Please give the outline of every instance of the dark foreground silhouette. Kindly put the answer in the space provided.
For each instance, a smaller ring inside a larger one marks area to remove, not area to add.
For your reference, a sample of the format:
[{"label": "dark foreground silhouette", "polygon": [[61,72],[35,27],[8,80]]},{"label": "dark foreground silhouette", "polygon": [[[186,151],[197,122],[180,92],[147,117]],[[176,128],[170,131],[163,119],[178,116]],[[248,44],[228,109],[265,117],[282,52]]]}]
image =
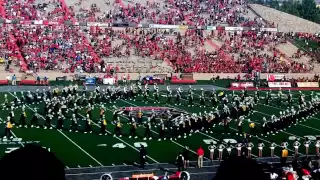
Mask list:
[{"label": "dark foreground silhouette", "polygon": [[21,148],[10,153],[5,155],[0,162],[0,180],[19,180],[23,179],[34,180],[65,180],[65,176],[64,167],[63,163],[52,153],[45,149],[37,145],[26,145],[25,147]]}]

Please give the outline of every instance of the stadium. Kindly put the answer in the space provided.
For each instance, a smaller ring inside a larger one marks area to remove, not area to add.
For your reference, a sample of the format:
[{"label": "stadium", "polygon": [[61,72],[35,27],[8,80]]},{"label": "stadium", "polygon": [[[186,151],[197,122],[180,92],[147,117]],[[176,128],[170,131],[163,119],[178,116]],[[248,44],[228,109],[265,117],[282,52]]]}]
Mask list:
[{"label": "stadium", "polygon": [[187,0],[168,1],[114,0],[2,0],[0,4],[0,42],[0,86],[0,173],[0,179],[105,180],[170,179],[197,180],[254,179],[315,180],[320,178],[319,150],[320,146],[320,90],[319,86],[320,60],[320,10],[313,0],[298,2]]}]

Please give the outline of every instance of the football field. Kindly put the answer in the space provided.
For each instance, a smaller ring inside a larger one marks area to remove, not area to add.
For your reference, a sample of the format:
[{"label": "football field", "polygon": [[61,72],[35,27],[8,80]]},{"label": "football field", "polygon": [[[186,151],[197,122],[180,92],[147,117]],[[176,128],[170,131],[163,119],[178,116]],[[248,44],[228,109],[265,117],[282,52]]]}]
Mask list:
[{"label": "football field", "polygon": [[[130,126],[124,123],[128,121],[125,114],[119,116],[124,124],[122,130],[125,136],[121,137],[114,137],[111,135],[99,135],[100,126],[98,121],[100,107],[96,105],[93,112],[94,130],[93,134],[85,134],[82,132],[68,132],[70,121],[65,121],[65,130],[48,129],[38,128],[23,128],[13,127],[13,131],[15,138],[7,141],[3,139],[0,142],[0,152],[1,156],[17,148],[24,146],[29,143],[35,143],[47,148],[52,152],[65,164],[67,169],[88,167],[128,165],[139,162],[139,148],[142,143],[147,148],[148,158],[148,163],[166,163],[173,162],[178,154],[184,147],[188,146],[193,155],[191,160],[196,160],[196,151],[199,146],[204,147],[207,159],[209,155],[207,148],[210,142],[219,142],[219,141],[235,143],[242,140],[244,137],[236,135],[237,130],[236,122],[231,122],[230,126],[231,130],[231,134],[224,134],[224,128],[221,126],[216,126],[213,133],[203,131],[198,133],[194,133],[186,138],[180,138],[176,140],[172,140],[158,141],[158,134],[159,130],[156,127],[152,129],[152,140],[143,140],[144,131],[144,127],[139,127],[137,131],[139,138],[135,139],[129,138],[129,132]],[[320,114],[318,114],[307,120],[276,134],[271,134],[267,136],[252,137],[252,142],[256,145],[260,139],[266,146],[263,154],[266,158],[270,154],[268,146],[272,140],[279,146],[284,139],[289,142],[289,151],[291,156],[294,153],[292,144],[294,137],[299,138],[301,143],[304,141],[304,137],[308,136],[310,140],[315,141],[317,136],[320,135]],[[191,113],[208,112],[214,110],[210,106],[199,108],[199,91],[196,91],[194,107],[187,107],[187,102],[186,95],[183,96],[183,105],[179,106],[173,105],[167,105],[165,96],[160,97],[161,103],[157,104],[153,103],[153,96],[149,96],[149,104],[142,102],[142,97],[138,96],[135,101],[131,100],[119,100],[114,104],[105,103],[106,110],[105,114],[108,121],[107,130],[113,134],[115,126],[110,123],[112,119],[114,110],[124,107],[167,107],[181,111]],[[264,99],[261,99],[259,103],[255,106],[255,112],[247,118],[256,124],[257,129],[260,129],[260,124],[263,117],[269,118],[274,114],[278,116],[280,111],[287,109],[287,105],[285,101],[279,106],[275,102],[271,102],[268,106],[264,104]],[[34,104],[26,105],[27,122],[31,120],[35,108],[37,108],[44,123],[43,108],[43,103],[39,102]],[[4,122],[7,118],[9,110],[0,110],[1,126],[1,132],[5,127]],[[4,92],[0,94],[1,105],[3,103],[5,94],[11,101],[15,95],[10,92]],[[14,109],[15,115],[15,121],[18,122],[20,117],[21,107]],[[298,105],[298,91],[292,91],[294,104]],[[243,127],[245,132],[249,132],[248,122],[246,120]],[[310,155],[315,153],[315,146],[312,144],[309,151]],[[310,91],[302,91],[306,96],[306,101],[310,101],[308,95],[312,92]],[[301,145],[299,151],[303,156],[305,153],[305,148]],[[256,157],[258,153],[255,146],[253,152],[253,157]],[[278,156],[281,148],[277,147],[275,152]],[[82,109],[81,116],[85,117],[85,109]],[[261,97],[265,97],[265,91],[260,92]],[[248,91],[249,95],[253,95],[254,91]],[[82,127],[84,129],[84,121],[81,121]],[[238,91],[234,93],[240,94],[242,92]],[[56,124],[56,119],[51,123]],[[224,91],[228,94],[232,91]],[[17,92],[17,97],[21,94]],[[276,90],[271,93],[277,93]],[[286,90],[282,93],[288,93]],[[208,106],[211,103],[206,102]]]}]

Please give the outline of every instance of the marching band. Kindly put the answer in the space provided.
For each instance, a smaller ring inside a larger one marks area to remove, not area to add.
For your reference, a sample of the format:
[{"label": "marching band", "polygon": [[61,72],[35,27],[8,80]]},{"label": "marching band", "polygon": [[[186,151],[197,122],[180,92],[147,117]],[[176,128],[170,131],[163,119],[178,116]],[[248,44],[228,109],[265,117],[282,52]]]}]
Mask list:
[{"label": "marching band", "polygon": [[[153,139],[152,128],[158,128],[158,141],[170,139],[174,140],[178,138],[186,138],[194,133],[202,131],[208,133],[212,133],[215,131],[214,127],[221,125],[224,127],[223,134],[231,134],[230,128],[230,124],[233,120],[237,125],[237,130],[236,135],[245,136],[243,129],[243,124],[249,124],[250,131],[248,135],[261,136],[265,136],[278,133],[312,116],[320,110],[320,98],[314,94],[310,95],[310,101],[306,101],[301,91],[299,97],[299,105],[296,107],[293,106],[292,94],[289,90],[287,96],[288,109],[281,111],[278,116],[272,115],[270,119],[263,117],[260,127],[255,122],[248,119],[248,115],[254,113],[254,107],[259,101],[261,97],[258,90],[251,97],[244,89],[239,96],[234,93],[228,95],[223,91],[218,92],[214,89],[208,94],[204,89],[200,89],[200,94],[196,95],[194,87],[190,86],[187,91],[186,106],[193,107],[197,104],[201,107],[211,107],[212,111],[206,111],[192,114],[185,112],[181,113],[179,117],[173,118],[170,110],[160,113],[165,113],[167,118],[160,117],[159,112],[152,110],[151,113],[145,113],[143,109],[139,109],[135,116],[134,111],[129,109],[127,119],[130,126],[128,138],[138,138],[137,133],[137,128],[144,128],[144,140],[149,140]],[[83,90],[79,90],[77,86],[69,86],[61,89],[57,88],[33,92],[21,92],[21,96],[15,96],[11,103],[6,95],[4,98],[3,109],[11,109],[7,120],[14,125],[16,122],[19,128],[32,127],[50,129],[56,128],[61,130],[66,129],[72,132],[94,133],[93,125],[100,126],[100,130],[99,135],[107,135],[111,133],[107,131],[108,121],[105,115],[107,110],[111,110],[104,107],[104,104],[113,104],[120,99],[129,99],[134,100],[140,96],[145,103],[153,102],[159,104],[163,96],[167,98],[166,103],[169,104],[174,103],[178,106],[182,106],[183,95],[184,91],[180,85],[176,90],[175,99],[172,99],[173,91],[169,85],[166,89],[167,93],[161,94],[160,89],[156,83],[151,94],[148,84],[145,84],[144,89],[138,82],[137,86],[133,85],[121,87],[108,87],[102,90],[99,86],[93,91],[88,91],[85,85]],[[215,150],[218,150],[219,161],[221,159],[225,148],[229,156],[234,148],[237,150],[237,154],[241,156],[241,150],[245,147],[247,150],[248,157],[250,157],[254,144],[250,142],[232,144],[229,142],[216,145],[211,143],[208,148],[210,155],[210,159],[213,160]],[[124,134],[122,130],[124,122],[119,118],[124,116],[117,108],[113,108],[113,118],[110,125],[114,125],[114,136],[122,137]],[[27,124],[27,117],[26,108],[28,104],[33,104],[41,101],[44,103],[43,109],[32,109],[31,121]],[[266,93],[265,100],[268,105],[275,98],[277,103],[283,103],[282,99],[284,95],[281,91],[274,97],[271,91]],[[23,108],[20,115],[19,123],[14,120],[16,117],[13,110],[17,107]],[[260,140],[257,146],[259,153],[258,157],[262,157],[263,149],[265,146]],[[311,142],[307,137],[304,143],[306,156],[308,154]],[[293,144],[296,154],[298,154],[300,142],[296,140]],[[273,157],[276,144],[272,142],[270,145],[271,156]],[[320,140],[315,141],[316,153],[319,154]],[[70,126],[66,127],[64,122],[68,119],[71,121]],[[94,115],[94,108],[100,109],[98,116]],[[288,142],[282,142],[281,147],[288,148]],[[57,120],[57,126],[52,125],[53,120]],[[85,115],[80,114],[81,110],[85,108]],[[199,95],[199,100],[194,97]],[[154,97],[150,100],[150,94]],[[84,122],[84,128],[80,127]],[[195,103],[197,99],[200,103]]]}]

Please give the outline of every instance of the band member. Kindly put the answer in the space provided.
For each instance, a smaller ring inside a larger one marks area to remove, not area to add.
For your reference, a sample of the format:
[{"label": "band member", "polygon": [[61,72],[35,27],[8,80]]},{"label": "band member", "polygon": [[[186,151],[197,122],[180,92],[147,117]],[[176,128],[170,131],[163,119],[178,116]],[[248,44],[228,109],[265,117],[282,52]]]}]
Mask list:
[{"label": "band member", "polygon": [[100,109],[100,119],[104,119],[103,118],[105,111],[104,107],[102,106]]},{"label": "band member", "polygon": [[320,145],[320,141],[318,138],[315,143],[316,151],[316,156],[319,156],[320,155],[319,152]]},{"label": "band member", "polygon": [[251,157],[252,148],[254,147],[254,144],[253,143],[249,141],[246,146],[248,151],[248,158],[252,158]]},{"label": "band member", "polygon": [[171,86],[167,86],[167,104],[171,104],[172,95],[172,91],[170,87]]},{"label": "band member", "polygon": [[258,157],[262,157],[262,155],[263,149],[265,145],[264,144],[261,140],[259,140],[258,145],[258,150],[259,152]]},{"label": "band member", "polygon": [[12,124],[13,126],[15,122],[14,118],[14,114],[13,107],[10,109],[12,109],[10,113],[9,112],[10,121]]},{"label": "band member", "polygon": [[45,125],[44,129],[52,129],[51,123],[53,116],[51,114],[51,108],[46,115],[45,120]]},{"label": "band member", "polygon": [[121,129],[122,127],[122,122],[121,124],[120,119],[118,119],[116,124],[114,137],[118,136],[121,137],[122,137]]},{"label": "band member", "polygon": [[25,104],[24,106],[23,104],[21,113],[20,118],[19,127],[28,127],[26,125],[26,121],[27,115],[25,109]]},{"label": "band member", "polygon": [[10,122],[10,118],[8,115],[8,118],[5,130],[5,134],[6,136],[5,137],[9,138],[13,138],[12,133],[12,131],[11,131],[13,127],[12,123]]},{"label": "band member", "polygon": [[31,126],[32,127],[36,126],[38,128],[40,127],[36,125],[38,124],[38,117],[37,110],[35,107],[34,111],[33,118],[32,116],[31,123],[30,122]]},{"label": "band member", "polygon": [[243,124],[244,117],[242,116],[239,117],[237,128],[238,126],[238,133],[235,134],[238,135],[239,134],[241,136],[243,132],[242,124]]},{"label": "band member", "polygon": [[157,85],[155,83],[154,87],[155,85],[154,92],[155,90],[154,95],[155,103],[160,103],[159,96],[160,96],[159,93],[159,89]]},{"label": "band member", "polygon": [[158,141],[159,141],[163,140],[161,139],[166,140],[165,135],[164,137],[165,126],[162,119],[160,121],[159,138]]},{"label": "band member", "polygon": [[276,145],[273,141],[270,143],[270,154],[271,152],[270,156],[273,157],[274,157],[274,152]]},{"label": "band member", "polygon": [[284,141],[281,143],[281,147],[287,149],[288,145],[288,142]]},{"label": "band member", "polygon": [[188,92],[188,107],[194,106],[193,103],[193,92],[191,88],[191,85],[190,88]]},{"label": "band member", "polygon": [[129,138],[130,138],[134,137],[135,139],[138,138],[136,134],[137,125],[135,121],[133,120],[131,124],[130,134]]},{"label": "band member", "polygon": [[106,128],[107,122],[105,118],[105,115],[103,114],[100,120],[101,121],[100,124],[100,134],[98,135],[106,135],[107,133],[106,132]]},{"label": "band member", "polygon": [[140,108],[137,114],[137,121],[140,126],[142,123],[142,118],[143,114],[141,110]]},{"label": "band member", "polygon": [[143,94],[143,101],[141,102],[145,102],[147,105],[148,101],[148,92],[144,91]]},{"label": "band member", "polygon": [[224,119],[224,129],[226,133],[230,134],[229,122],[230,123],[231,122],[231,118],[229,117],[228,117]]},{"label": "band member", "polygon": [[200,102],[200,107],[205,107],[205,93],[202,87],[201,89]]},{"label": "band member", "polygon": [[299,151],[299,146],[301,145],[299,141],[297,140],[299,139],[296,139],[293,144],[293,146],[295,150],[295,155],[298,155],[299,154],[298,149]]},{"label": "band member", "polygon": [[304,143],[305,148],[306,152],[305,153],[307,157],[308,155],[309,147],[311,143],[311,141],[307,138],[309,137],[306,137]]},{"label": "band member", "polygon": [[243,148],[243,144],[241,143],[237,143],[235,149],[236,147],[237,152],[237,156],[241,156],[241,149]]},{"label": "band member", "polygon": [[90,133],[92,133],[92,127],[91,129],[92,121],[90,118],[90,116],[91,115],[87,114],[86,122],[85,133],[84,131],[85,134],[89,132]]},{"label": "band member", "polygon": [[72,131],[77,132],[78,132],[78,126],[79,128],[77,117],[76,119],[76,114],[72,114],[72,117],[71,122],[72,120],[71,126],[69,131],[72,132]]},{"label": "band member", "polygon": [[212,143],[214,142],[211,142],[208,148],[208,149],[210,153],[210,160],[213,161],[214,157],[214,152],[216,148],[216,146]]},{"label": "band member", "polygon": [[183,92],[181,86],[179,86],[176,92],[176,96],[175,105],[181,105],[181,93]]},{"label": "band member", "polygon": [[58,130],[62,130],[64,122],[63,119],[63,115],[59,115],[58,118],[57,128]]},{"label": "band member", "polygon": [[231,157],[231,152],[234,147],[234,146],[231,145],[230,140],[227,144],[226,149],[229,157],[230,155]]},{"label": "band member", "polygon": [[145,131],[144,138],[143,140],[147,140],[147,139],[151,140],[152,139],[151,134],[151,123],[149,120],[145,125],[145,129],[146,127]]},{"label": "band member", "polygon": [[224,145],[221,143],[220,143],[217,148],[218,149],[218,153],[219,157],[218,158],[220,162],[222,160],[223,150],[225,149],[225,145]]}]

